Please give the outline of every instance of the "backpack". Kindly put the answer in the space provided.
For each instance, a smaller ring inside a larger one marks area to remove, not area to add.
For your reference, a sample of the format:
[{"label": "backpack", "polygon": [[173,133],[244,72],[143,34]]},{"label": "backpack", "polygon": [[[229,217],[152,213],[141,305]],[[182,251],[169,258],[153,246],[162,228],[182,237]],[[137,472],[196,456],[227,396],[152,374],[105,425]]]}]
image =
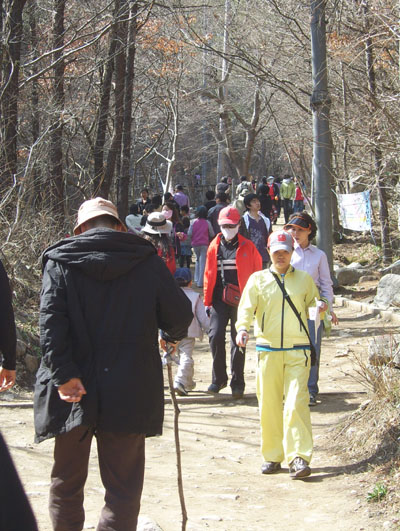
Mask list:
[{"label": "backpack", "polygon": [[254,191],[250,182],[243,182],[238,186],[237,191],[237,199],[242,198],[246,195],[252,193],[254,193]]}]

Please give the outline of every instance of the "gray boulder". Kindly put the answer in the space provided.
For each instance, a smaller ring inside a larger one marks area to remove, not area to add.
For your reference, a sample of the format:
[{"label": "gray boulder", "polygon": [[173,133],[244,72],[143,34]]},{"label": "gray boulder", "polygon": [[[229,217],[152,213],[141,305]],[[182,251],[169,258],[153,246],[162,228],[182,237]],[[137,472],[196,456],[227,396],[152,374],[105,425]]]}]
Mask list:
[{"label": "gray boulder", "polygon": [[359,283],[374,281],[375,281],[380,277],[376,275],[365,275],[359,278]]},{"label": "gray boulder", "polygon": [[372,275],[374,272],[370,270],[360,267],[358,263],[357,266],[342,267],[336,270],[335,273],[339,285],[352,285],[358,283],[359,279],[363,276],[368,275]]},{"label": "gray boulder", "polygon": [[16,355],[17,359],[23,359],[27,351],[28,346],[27,345],[25,342],[18,338],[17,340],[16,349]]},{"label": "gray boulder", "polygon": [[382,277],[378,284],[377,293],[374,299],[374,305],[381,309],[388,309],[390,306],[395,307],[400,307],[400,275],[392,274],[387,274]]},{"label": "gray boulder", "polygon": [[32,374],[36,373],[38,369],[39,365],[39,359],[31,354],[27,354],[25,357],[25,365],[27,370]]},{"label": "gray boulder", "polygon": [[397,261],[381,270],[383,274],[384,273],[387,273],[400,274],[400,260],[397,260]]}]

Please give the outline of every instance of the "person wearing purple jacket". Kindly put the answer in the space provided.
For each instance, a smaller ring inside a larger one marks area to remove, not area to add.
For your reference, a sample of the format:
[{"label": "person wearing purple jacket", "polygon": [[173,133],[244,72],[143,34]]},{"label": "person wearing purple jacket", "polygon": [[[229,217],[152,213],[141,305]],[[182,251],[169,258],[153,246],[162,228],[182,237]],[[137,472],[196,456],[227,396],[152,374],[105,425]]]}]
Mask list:
[{"label": "person wearing purple jacket", "polygon": [[208,212],[206,206],[199,206],[196,211],[196,219],[190,227],[188,232],[188,236],[191,236],[191,244],[196,256],[196,260],[194,278],[197,287],[203,287],[203,280],[207,251],[209,243],[215,234],[211,224],[207,219]]},{"label": "person wearing purple jacket", "polygon": [[189,197],[183,192],[183,186],[179,184],[175,186],[175,193],[173,197],[173,198],[179,206],[180,207],[187,205],[186,206],[190,207]]}]

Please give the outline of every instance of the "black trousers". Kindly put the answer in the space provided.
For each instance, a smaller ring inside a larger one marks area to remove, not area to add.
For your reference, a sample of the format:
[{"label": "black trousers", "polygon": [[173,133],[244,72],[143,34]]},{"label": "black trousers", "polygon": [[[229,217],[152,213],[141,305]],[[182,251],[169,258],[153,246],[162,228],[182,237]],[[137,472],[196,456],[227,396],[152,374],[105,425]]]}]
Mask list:
[{"label": "black trousers", "polygon": [[79,531],[83,529],[85,516],[83,507],[84,487],[88,472],[88,466],[91,442],[94,434],[97,440],[98,458],[101,477],[105,490],[105,504],[102,510],[97,531],[136,531],[144,476],[145,448],[145,438],[143,434],[112,433],[98,430],[94,433],[94,429],[80,426],[67,433],[56,436],[54,451],[54,463],[52,471],[49,503],[50,517],[55,531]]},{"label": "black trousers", "polygon": [[185,267],[184,265],[186,260],[186,267],[189,268],[190,268],[191,264],[191,256],[189,255],[181,255],[179,258],[179,267],[181,268]]},{"label": "black trousers", "polygon": [[212,383],[219,385],[227,384],[228,380],[226,361],[226,328],[230,320],[231,371],[231,379],[230,386],[235,389],[240,389],[244,390],[245,386],[244,377],[245,351],[237,346],[236,341],[236,332],[237,308],[227,305],[219,298],[213,300],[210,318],[210,323],[209,340],[213,359],[212,374]]},{"label": "black trousers", "polygon": [[283,204],[285,223],[287,223],[289,219],[289,218],[293,211],[293,201],[290,199],[283,199]]}]

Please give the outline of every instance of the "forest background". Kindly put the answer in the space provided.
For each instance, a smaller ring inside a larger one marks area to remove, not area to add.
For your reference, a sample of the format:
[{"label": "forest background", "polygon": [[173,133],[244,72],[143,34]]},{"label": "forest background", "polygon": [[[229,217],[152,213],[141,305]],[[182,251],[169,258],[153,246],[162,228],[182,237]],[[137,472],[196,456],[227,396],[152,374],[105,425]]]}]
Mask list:
[{"label": "forest background", "polygon": [[[251,177],[299,175],[312,192],[313,136],[311,26],[312,7],[321,3],[325,11],[332,162],[330,178],[334,235],[343,234],[339,223],[335,193],[371,191],[375,248],[355,241],[351,255],[360,261],[361,254],[378,269],[381,263],[390,262],[400,254],[399,223],[400,114],[399,91],[400,0],[163,0],[143,1],[113,0],[0,0],[0,257],[11,279],[18,330],[18,360],[24,359],[24,368],[18,371],[19,384],[32,383],[40,355],[38,340],[38,304],[41,274],[40,256],[45,248],[70,232],[81,201],[99,194],[115,202],[123,219],[144,186],[157,194],[179,183],[184,185],[194,206],[203,202],[206,189],[213,189],[221,175],[230,175],[236,184],[242,174]],[[378,407],[372,422],[371,409],[364,409],[367,431],[358,430],[361,437],[374,443],[370,426],[378,433],[380,419],[389,419],[391,437],[382,429],[382,440],[395,441],[386,453],[392,458],[398,448],[398,383],[395,388],[379,395],[377,401],[386,411],[386,417]],[[393,470],[399,470],[397,455]],[[358,284],[353,293],[362,293]]]},{"label": "forest background", "polygon": [[[144,185],[159,193],[177,183],[184,184],[194,204],[203,202],[205,189],[213,188],[219,176],[230,175],[236,183],[241,175],[256,177],[289,173],[301,176],[310,188],[312,173],[312,111],[309,104],[312,90],[310,23],[312,2],[303,0],[186,0],[149,2],[122,0],[0,0],[1,53],[0,80],[0,225],[4,257],[17,246],[26,264],[34,264],[45,246],[71,230],[71,221],[81,201],[98,194],[115,201],[123,219]],[[370,190],[381,223],[397,228],[399,160],[399,2],[392,0],[322,0],[326,21],[332,154],[331,178],[334,227],[339,230],[335,193]],[[395,235],[389,242],[390,253],[398,249]]]}]

